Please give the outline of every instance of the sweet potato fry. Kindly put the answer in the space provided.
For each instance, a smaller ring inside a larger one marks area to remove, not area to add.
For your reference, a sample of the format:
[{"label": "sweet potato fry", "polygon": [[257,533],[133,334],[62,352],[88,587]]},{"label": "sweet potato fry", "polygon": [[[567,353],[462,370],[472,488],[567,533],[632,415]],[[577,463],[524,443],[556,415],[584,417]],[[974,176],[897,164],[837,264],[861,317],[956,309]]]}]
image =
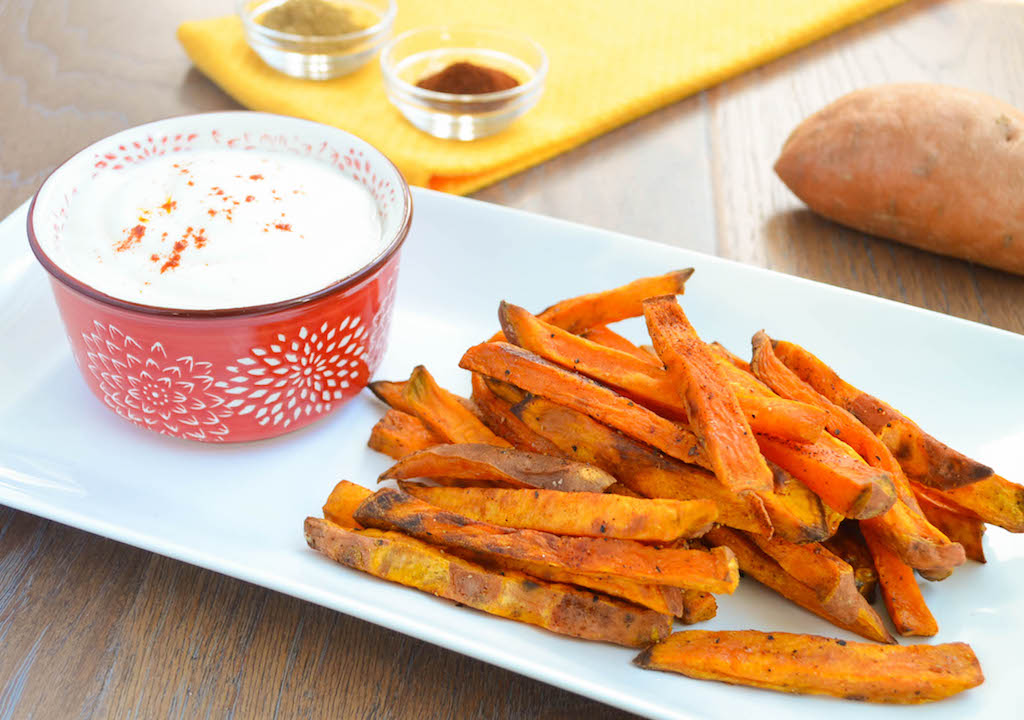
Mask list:
[{"label": "sweet potato fry", "polygon": [[738,355],[729,350],[716,340],[707,344],[712,354],[717,360],[721,360],[748,374],[752,373],[750,363]]},{"label": "sweet potato fry", "polygon": [[571,458],[598,466],[613,475],[626,486],[646,497],[686,500],[706,498],[716,502],[720,523],[759,534],[772,534],[772,524],[761,500],[755,495],[738,496],[724,488],[710,472],[675,460],[594,420],[588,416],[539,397],[530,397],[513,406],[513,412],[532,430],[552,441]]},{"label": "sweet potato fry", "polygon": [[692,267],[658,276],[639,279],[614,289],[564,300],[544,310],[539,317],[552,324],[573,333],[578,333],[599,325],[605,325],[625,319],[642,316],[642,300],[655,296],[684,294],[686,282],[693,273]]},{"label": "sweet potato fry", "polygon": [[625,577],[639,582],[715,592],[731,593],[738,583],[737,565],[730,552],[710,552],[649,547],[633,541],[559,536],[532,530],[511,529],[474,521],[451,512],[437,509],[400,490],[382,489],[362,503],[354,514],[355,520],[366,527],[401,531],[418,538],[437,544],[495,556],[535,562],[579,574]]},{"label": "sweet potato fry", "polygon": [[379,400],[394,409],[406,414],[415,416],[415,411],[412,405],[403,398],[404,391],[408,383],[407,381],[388,381],[378,380],[368,383],[367,387]]},{"label": "sweet potato fry", "polygon": [[537,530],[562,535],[611,538],[668,543],[680,538],[697,537],[706,532],[717,518],[717,507],[709,500],[684,501],[661,499],[632,498],[611,494],[585,493],[567,493],[554,490],[528,489],[502,489],[425,487],[408,490],[409,494],[436,507],[463,515],[477,521],[505,527]]},{"label": "sweet potato fry", "polygon": [[605,490],[606,493],[625,496],[627,497],[642,498],[644,497],[620,482],[614,483]]},{"label": "sweet potato fry", "polygon": [[400,411],[391,409],[373,426],[368,443],[370,448],[398,460],[410,454],[446,442],[428,428],[417,418]]},{"label": "sweet potato fry", "polygon": [[569,636],[613,643],[630,647],[643,647],[668,635],[671,631],[672,617],[630,604],[563,585],[536,580],[516,572],[493,572],[420,541],[398,533],[370,530],[352,531],[318,518],[306,518],[304,534],[310,547],[340,563],[383,579],[399,583],[502,617],[518,620]]},{"label": "sweet potato fry", "polygon": [[709,620],[715,617],[717,613],[717,602],[714,595],[702,591],[682,590],[684,606],[682,615],[678,616],[683,624],[689,625]]},{"label": "sweet potato fry", "polygon": [[938,631],[938,626],[923,598],[912,568],[904,563],[897,554],[882,541],[871,527],[862,526],[863,536],[872,554],[879,580],[879,586],[891,619],[898,632],[905,636],[934,636]]},{"label": "sweet potato fry", "polygon": [[[861,456],[867,464],[888,474],[895,501],[885,513],[861,517],[890,548],[898,553],[903,562],[926,573],[935,574],[947,573],[965,560],[963,548],[950,540],[927,521],[899,464],[886,447],[854,416],[813,389],[777,358],[770,340],[765,333],[759,332],[753,339],[754,355],[752,366],[756,375],[783,396],[815,404],[828,412],[827,431],[818,442],[840,443],[837,437]],[[883,489],[880,483],[876,483],[880,493]]]},{"label": "sweet potato fry", "polygon": [[441,445],[407,456],[380,475],[379,479],[448,478],[493,481],[520,488],[540,488],[569,492],[582,492],[601,493],[616,480],[600,468],[563,458],[536,454],[510,448],[502,448],[484,444],[461,443]]},{"label": "sweet potato fry", "polygon": [[1009,481],[998,475],[988,478],[969,485],[944,491],[932,491],[937,497],[959,509],[973,514],[985,522],[1005,529],[1014,533],[1024,533],[1024,486]]},{"label": "sweet potato fry", "polygon": [[492,432],[508,441],[513,447],[530,452],[558,457],[564,455],[554,444],[531,430],[511,412],[512,404],[494,393],[488,386],[487,381],[483,376],[475,373],[472,376],[472,397],[482,421]]},{"label": "sweet potato fry", "polygon": [[710,544],[729,547],[734,553],[741,569],[744,573],[796,604],[837,626],[876,642],[895,643],[878,614],[866,601],[861,602],[855,620],[848,622],[838,618],[822,605],[814,591],[791,576],[775,561],[766,555],[747,537],[741,533],[728,528],[718,527],[709,532],[705,538]]},{"label": "sweet potato fry", "polygon": [[[633,355],[566,332],[535,317],[522,308],[503,302],[498,310],[505,336],[510,342],[562,367],[573,370],[610,386],[665,417],[683,422],[688,422],[687,405],[678,389],[678,385],[664,368],[643,351],[637,351],[648,358],[640,359]],[[753,431],[802,442],[810,442],[817,438],[824,428],[826,413],[814,406],[749,392],[733,385],[737,399]]]},{"label": "sweet potato fry", "polygon": [[685,593],[690,592],[677,588],[640,583],[623,577],[577,574],[540,563],[467,551],[459,548],[446,548],[446,552],[463,558],[489,569],[511,570],[547,581],[577,586],[629,601],[657,612],[683,618],[687,612]]},{"label": "sweet potato fry", "polygon": [[985,531],[985,523],[973,515],[969,515],[958,511],[948,503],[942,501],[934,496],[918,493],[918,500],[923,512],[930,522],[952,540],[959,543],[963,546],[967,558],[980,563],[986,563],[983,544],[983,535]]},{"label": "sweet potato fry", "polygon": [[837,532],[822,544],[830,550],[853,568],[855,580],[858,590],[869,603],[874,601],[877,585],[877,574],[872,557],[856,521],[847,521],[842,523]]},{"label": "sweet potato fry", "polygon": [[509,443],[492,432],[465,405],[459,397],[439,386],[424,366],[417,366],[403,387],[402,401],[411,412],[418,417],[435,433],[451,443],[483,443],[511,448]]},{"label": "sweet potato fry", "polygon": [[633,662],[643,668],[676,672],[691,677],[792,693],[828,695],[848,699],[881,703],[916,704],[940,700],[981,684],[984,680],[978,660],[966,643],[906,646],[882,646],[818,636],[775,632],[745,631],[680,631],[642,652]]},{"label": "sweet potato fry", "polygon": [[775,355],[806,383],[834,403],[855,415],[869,430],[877,435],[899,462],[908,478],[928,486],[946,489],[967,485],[993,476],[992,469],[959,453],[928,434],[908,418],[887,404],[847,383],[830,367],[802,347],[785,341],[774,341]]},{"label": "sweet potato fry", "polygon": [[826,435],[811,444],[797,444],[758,434],[757,443],[764,457],[790,473],[818,495],[825,504],[847,517],[864,519],[877,516],[887,511],[895,501],[888,474],[870,466],[836,448]]},{"label": "sweet potato fry", "polygon": [[364,500],[373,494],[372,490],[345,480],[342,480],[335,486],[323,507],[324,518],[342,527],[351,529],[362,527],[353,519],[353,513]]},{"label": "sweet potato fry", "polygon": [[521,389],[584,413],[631,436],[659,448],[664,452],[685,462],[707,466],[709,462],[695,434],[688,429],[663,418],[595,381],[552,364],[521,348],[507,343],[483,343],[467,350],[459,364],[462,368],[513,384]]},{"label": "sweet potato fry", "polygon": [[791,576],[813,590],[823,607],[839,620],[850,623],[855,620],[862,605],[863,598],[857,589],[852,567],[819,543],[797,545],[776,537],[768,539],[750,536],[760,550],[773,559]]},{"label": "sweet potato fry", "polygon": [[735,492],[746,490],[769,493],[772,489],[772,474],[760,452],[753,434],[735,396],[673,296],[644,300],[643,307],[648,329],[657,352],[685,402],[690,422],[710,460],[711,468],[720,481]]},{"label": "sweet potato fry", "polygon": [[[773,473],[774,492],[758,495],[772,523],[774,534],[791,543],[800,544],[818,542],[830,536],[834,530],[831,518],[834,513],[825,506],[817,495],[780,467],[769,461],[768,464]],[[834,525],[839,526],[837,520]]]},{"label": "sweet potato fry", "polygon": [[657,367],[663,367],[657,357],[639,347],[621,335],[610,329],[605,325],[598,325],[580,333],[581,336],[595,343],[629,354],[642,361]]}]

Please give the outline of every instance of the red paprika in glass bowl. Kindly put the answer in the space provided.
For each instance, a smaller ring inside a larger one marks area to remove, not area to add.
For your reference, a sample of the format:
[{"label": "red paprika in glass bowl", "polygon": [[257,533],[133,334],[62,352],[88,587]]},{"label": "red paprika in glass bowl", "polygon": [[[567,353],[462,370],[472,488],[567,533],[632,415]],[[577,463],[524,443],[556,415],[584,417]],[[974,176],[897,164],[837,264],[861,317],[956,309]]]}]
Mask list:
[{"label": "red paprika in glass bowl", "polygon": [[[365,141],[338,129],[295,118],[252,112],[225,112],[172,118],[125,130],[85,148],[51,173],[32,200],[27,223],[30,248],[47,273],[76,363],[91,392],[114,413],[140,427],[174,437],[207,442],[243,442],[274,437],[297,430],[339,409],[368,383],[386,348],[402,247],[411,225],[412,203],[408,185],[392,162]],[[334,277],[326,257],[345,256],[332,244],[345,238],[346,218],[341,213],[325,235],[322,221],[308,224],[300,239],[303,216],[287,217],[287,210],[320,207],[316,200],[299,197],[308,175],[329,186],[340,212],[344,193],[380,227],[372,248],[354,240],[359,264]],[[78,219],[88,214],[123,218],[128,212],[132,222],[110,223],[111,233],[101,241],[108,268],[82,261],[93,251],[78,252],[89,239]],[[218,273],[240,257],[237,244],[219,243],[217,231],[248,222],[233,238],[259,247],[226,283]],[[136,208],[134,200],[167,189],[145,173],[155,168],[174,168],[179,196]],[[181,237],[157,235],[179,211],[192,208]],[[196,193],[208,189],[211,178],[219,183],[207,194],[209,228],[196,220]],[[119,265],[121,249],[136,250],[148,231],[154,252]],[[153,302],[155,286],[168,297],[183,291],[188,303]],[[185,266],[194,282],[175,285],[173,275]],[[260,232],[251,233],[251,223],[263,210],[267,221]],[[294,202],[285,196],[285,178],[294,178]],[[275,256],[274,233],[283,239],[285,251]],[[306,242],[306,234],[328,240],[326,247]],[[266,163],[268,174],[250,172],[254,163]],[[97,188],[116,188],[108,197],[96,196]],[[258,302],[231,303],[232,298],[259,298]],[[137,274],[124,269],[145,268]]]}]

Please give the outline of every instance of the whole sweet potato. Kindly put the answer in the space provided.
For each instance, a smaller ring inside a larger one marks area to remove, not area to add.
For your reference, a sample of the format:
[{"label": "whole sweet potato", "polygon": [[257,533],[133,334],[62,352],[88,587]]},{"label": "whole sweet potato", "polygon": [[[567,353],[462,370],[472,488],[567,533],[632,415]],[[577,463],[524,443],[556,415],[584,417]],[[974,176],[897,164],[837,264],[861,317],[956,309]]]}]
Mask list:
[{"label": "whole sweet potato", "polygon": [[862,89],[842,97],[802,122],[788,138],[774,167],[782,181],[816,213],[857,229],[941,254],[945,254],[1024,275],[1024,204],[1020,201],[1024,188],[1024,113],[1003,101],[969,90],[926,84],[895,84]]}]

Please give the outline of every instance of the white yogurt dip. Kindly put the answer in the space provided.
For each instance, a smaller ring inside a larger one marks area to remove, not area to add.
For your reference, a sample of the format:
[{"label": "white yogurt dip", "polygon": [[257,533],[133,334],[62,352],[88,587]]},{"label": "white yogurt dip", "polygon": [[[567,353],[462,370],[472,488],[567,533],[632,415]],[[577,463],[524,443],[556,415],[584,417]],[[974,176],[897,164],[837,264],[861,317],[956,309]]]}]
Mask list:
[{"label": "white yogurt dip", "polygon": [[80,186],[70,205],[61,237],[41,241],[42,250],[66,273],[112,297],[154,306],[187,309],[220,309],[270,303],[297,297],[326,287],[369,264],[385,249],[375,200],[363,186],[314,160],[284,153],[212,150],[180,153],[153,158],[115,173],[105,173]]}]

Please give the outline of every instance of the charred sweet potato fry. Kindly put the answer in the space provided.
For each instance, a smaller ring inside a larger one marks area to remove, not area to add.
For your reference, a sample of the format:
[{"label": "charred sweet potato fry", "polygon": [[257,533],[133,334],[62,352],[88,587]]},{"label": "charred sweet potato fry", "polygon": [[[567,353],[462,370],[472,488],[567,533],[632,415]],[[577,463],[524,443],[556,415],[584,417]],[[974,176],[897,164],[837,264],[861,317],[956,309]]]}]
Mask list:
[{"label": "charred sweet potato fry", "polygon": [[960,512],[950,505],[934,496],[918,493],[918,500],[923,512],[930,522],[952,540],[961,544],[968,559],[981,563],[986,563],[983,544],[983,535],[985,531],[985,523],[972,514],[967,514]]},{"label": "charred sweet potato fry", "polygon": [[506,527],[538,530],[563,535],[612,538],[667,543],[681,538],[696,537],[706,532],[717,518],[717,507],[709,500],[682,501],[663,499],[631,498],[619,495],[591,493],[567,493],[554,490],[528,489],[505,489],[425,487],[407,490],[411,495],[436,507],[463,515],[477,521]]},{"label": "charred sweet potato fry", "polygon": [[[638,359],[635,355],[615,349],[567,332],[536,318],[520,307],[503,302],[499,310],[499,317],[506,337],[513,343],[567,369],[573,370],[610,386],[667,418],[688,422],[687,406],[676,383],[664,368],[643,351],[639,351],[647,359]],[[780,398],[747,392],[733,385],[733,391],[753,431],[802,442],[814,441],[823,430],[826,414],[817,407]]]},{"label": "charred sweet potato fry", "polygon": [[373,426],[368,443],[369,448],[387,455],[397,460],[410,454],[446,442],[428,428],[417,418],[400,411],[391,409]]},{"label": "charred sweet potato fry", "polygon": [[879,538],[871,527],[862,526],[863,536],[873,556],[882,596],[894,625],[899,633],[906,636],[934,636],[938,631],[938,626],[923,598],[912,568],[904,563],[896,553],[892,550]]},{"label": "charred sweet potato fry", "polygon": [[691,677],[792,693],[828,695],[848,699],[881,703],[916,704],[940,700],[981,684],[984,680],[978,660],[966,643],[906,646],[882,646],[811,635],[753,631],[690,631],[679,632],[642,652],[633,662],[643,668],[676,672]]},{"label": "charred sweet potato fry", "polygon": [[773,559],[790,575],[813,590],[824,608],[837,618],[845,622],[855,621],[864,599],[857,589],[852,567],[819,543],[799,545],[788,542],[776,536],[769,539],[749,536],[762,551]]},{"label": "charred sweet potato fry", "polygon": [[667,636],[671,631],[671,616],[557,583],[549,583],[512,571],[494,572],[400,533],[369,530],[353,531],[319,518],[306,518],[305,535],[309,546],[337,562],[380,578],[419,589],[491,614],[532,624],[560,634],[632,647],[644,647]]},{"label": "charred sweet potato fry", "polygon": [[489,569],[511,570],[547,581],[577,586],[629,601],[657,612],[682,618],[687,612],[684,596],[685,591],[679,588],[640,583],[626,578],[611,576],[602,576],[579,574],[531,561],[491,556],[483,553],[466,551],[458,548],[447,548],[446,551]]},{"label": "charred sweet potato fry", "polygon": [[408,383],[407,381],[388,381],[379,380],[370,382],[367,386],[376,397],[382,402],[394,409],[407,414],[415,416],[415,411],[412,406],[403,397],[405,388]]},{"label": "charred sweet potato fry", "polygon": [[762,552],[753,541],[742,533],[728,528],[720,527],[712,529],[705,537],[705,541],[713,545],[729,547],[734,552],[742,572],[808,611],[837,626],[876,642],[895,643],[878,614],[865,600],[860,603],[855,619],[849,622],[837,617],[822,605],[814,591],[788,574],[777,562]]},{"label": "charred sweet potato fry", "polygon": [[693,273],[692,267],[658,276],[639,279],[614,289],[567,299],[549,307],[540,314],[541,318],[554,325],[573,333],[578,333],[599,325],[605,325],[625,319],[642,316],[642,300],[655,296],[684,294],[686,282]]},{"label": "charred sweet potato fry", "polygon": [[580,333],[581,336],[591,341],[609,348],[615,349],[628,354],[642,361],[657,367],[661,367],[660,361],[645,350],[639,347],[623,336],[610,329],[605,325],[598,325]]},{"label": "charred sweet potato fry", "polygon": [[842,523],[837,532],[822,543],[830,550],[853,568],[855,580],[858,590],[869,603],[874,601],[877,585],[877,574],[872,557],[856,521],[847,521]]},{"label": "charred sweet potato fry", "polygon": [[808,385],[836,404],[852,413],[872,432],[877,435],[899,462],[908,478],[928,486],[946,489],[967,485],[993,476],[992,469],[959,453],[928,434],[912,421],[887,404],[845,382],[833,369],[802,347],[785,341],[773,341],[776,356]]},{"label": "charred sweet potato fry", "polygon": [[690,430],[666,419],[588,378],[564,369],[512,344],[506,343],[485,343],[470,348],[463,356],[459,366],[510,383],[528,392],[548,399],[589,415],[602,422],[660,449],[664,452],[685,462],[706,466],[710,463],[695,434]]},{"label": "charred sweet potato fry", "polygon": [[459,397],[439,386],[424,366],[417,366],[404,386],[402,394],[402,400],[410,411],[419,418],[435,433],[451,443],[483,443],[511,448],[509,443],[492,432],[467,408]]},{"label": "charred sweet potato fry", "polygon": [[511,529],[474,521],[454,513],[437,509],[400,490],[382,489],[362,503],[354,514],[355,520],[366,527],[400,531],[435,544],[496,556],[535,562],[579,574],[625,577],[640,582],[714,592],[732,593],[738,583],[738,570],[731,552],[710,552],[649,547],[633,541],[559,536],[532,530]]},{"label": "charred sweet potato fry", "polygon": [[494,393],[483,376],[475,373],[472,376],[472,399],[484,424],[493,432],[507,441],[515,448],[544,455],[559,456],[564,455],[553,443],[531,430],[511,412],[512,404]]},{"label": "charred sweet potato fry", "polygon": [[335,486],[323,507],[323,513],[325,518],[342,527],[349,528],[357,528],[362,527],[353,519],[353,514],[358,506],[367,498],[373,494],[372,490],[348,481],[342,480]]},{"label": "charred sweet potato fry", "polygon": [[706,498],[716,502],[720,523],[755,533],[771,535],[772,524],[761,500],[755,495],[738,496],[725,488],[710,472],[669,458],[658,451],[612,429],[583,414],[539,397],[530,397],[514,406],[512,411],[532,430],[552,441],[570,457],[599,467],[615,476],[622,483],[645,497],[687,500]]},{"label": "charred sweet potato fry", "polygon": [[644,300],[643,307],[647,326],[656,350],[685,403],[690,421],[710,461],[711,467],[720,481],[735,492],[750,490],[758,492],[772,492],[772,474],[758,448],[754,435],[732,390],[694,330],[673,296]]},{"label": "charred sweet potato fry", "polygon": [[861,518],[875,517],[887,511],[895,501],[888,474],[870,466],[834,447],[829,438],[824,436],[811,444],[798,444],[759,434],[756,439],[760,450],[764,457],[790,473],[818,495],[824,503],[846,517]]},{"label": "charred sweet potato fry", "polygon": [[[752,365],[754,373],[781,395],[818,405],[827,411],[829,416],[826,426],[828,433],[836,436],[823,435],[819,442],[827,441],[834,445],[841,442],[856,451],[867,464],[888,474],[895,501],[885,513],[860,518],[874,529],[877,536],[899,555],[904,563],[927,573],[947,573],[965,560],[963,548],[950,540],[926,519],[899,464],[886,447],[854,416],[813,389],[777,358],[770,340],[765,333],[759,332],[753,339],[754,355]],[[878,483],[877,491],[884,489]]]},{"label": "charred sweet potato fry", "polygon": [[965,486],[944,491],[933,490],[937,497],[953,505],[958,509],[972,513],[985,522],[1005,529],[1014,533],[1024,533],[1024,486],[1009,481],[997,474],[991,477]]},{"label": "charred sweet potato fry", "polygon": [[583,492],[600,493],[615,482],[615,478],[599,468],[564,458],[547,456],[514,449],[474,443],[441,445],[407,456],[380,475],[379,479],[448,478],[493,481],[520,488],[542,488],[567,492]]}]

